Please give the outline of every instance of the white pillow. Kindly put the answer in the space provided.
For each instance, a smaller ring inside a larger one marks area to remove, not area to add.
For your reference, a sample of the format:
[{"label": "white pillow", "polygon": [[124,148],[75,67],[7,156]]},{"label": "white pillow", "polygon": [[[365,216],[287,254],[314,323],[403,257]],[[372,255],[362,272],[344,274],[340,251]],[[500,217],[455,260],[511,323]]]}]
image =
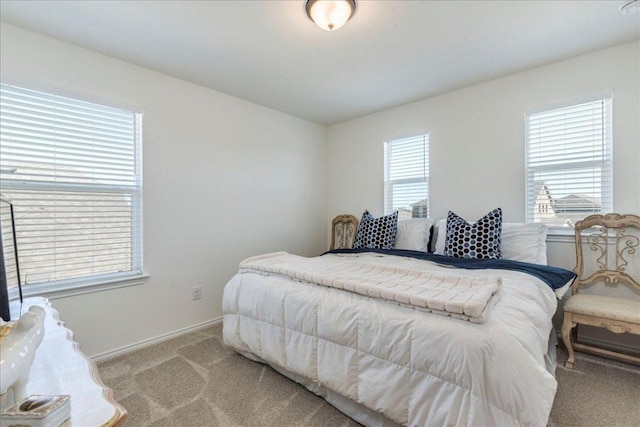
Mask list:
[{"label": "white pillow", "polygon": [[446,219],[441,219],[436,222],[434,228],[433,245],[433,254],[444,255],[444,250],[446,242]]},{"label": "white pillow", "polygon": [[426,218],[412,218],[414,219],[398,220],[398,224],[395,244],[393,249],[398,249],[418,251],[427,252],[431,226],[433,225],[433,220]]},{"label": "white pillow", "polygon": [[[546,225],[537,223],[503,223],[501,242],[501,250],[503,259],[546,265],[547,265],[546,246],[546,238],[548,229]],[[446,239],[446,220],[439,220],[436,224],[436,244],[434,253],[443,255]]]},{"label": "white pillow", "polygon": [[547,265],[546,240],[548,229],[546,225],[538,223],[503,223],[501,248],[504,259]]}]

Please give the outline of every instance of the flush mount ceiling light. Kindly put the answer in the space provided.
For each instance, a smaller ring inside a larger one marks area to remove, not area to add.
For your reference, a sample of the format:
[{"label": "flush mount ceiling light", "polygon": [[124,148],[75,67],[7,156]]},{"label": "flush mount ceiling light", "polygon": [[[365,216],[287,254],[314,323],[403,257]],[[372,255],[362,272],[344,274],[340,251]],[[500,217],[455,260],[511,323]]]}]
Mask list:
[{"label": "flush mount ceiling light", "polygon": [[624,4],[619,7],[619,11],[624,15],[631,15],[637,13],[640,9],[640,1],[638,0],[633,0]]},{"label": "flush mount ceiling light", "polygon": [[332,31],[340,28],[352,17],[356,9],[356,4],[355,0],[308,0],[306,3],[306,13],[311,20],[322,29],[328,31]]}]

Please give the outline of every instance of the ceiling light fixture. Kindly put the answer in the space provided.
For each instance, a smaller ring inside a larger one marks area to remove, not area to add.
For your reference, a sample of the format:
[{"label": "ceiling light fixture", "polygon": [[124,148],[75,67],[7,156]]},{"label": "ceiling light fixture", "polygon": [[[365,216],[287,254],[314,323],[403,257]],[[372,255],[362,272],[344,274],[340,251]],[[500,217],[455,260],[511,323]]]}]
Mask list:
[{"label": "ceiling light fixture", "polygon": [[355,0],[307,0],[306,5],[306,12],[309,18],[318,26],[322,29],[328,31],[332,31],[340,28],[354,15],[356,8],[356,4]]},{"label": "ceiling light fixture", "polygon": [[633,0],[624,4],[619,7],[619,11],[624,15],[631,15],[637,13],[640,9],[640,1],[638,0]]}]

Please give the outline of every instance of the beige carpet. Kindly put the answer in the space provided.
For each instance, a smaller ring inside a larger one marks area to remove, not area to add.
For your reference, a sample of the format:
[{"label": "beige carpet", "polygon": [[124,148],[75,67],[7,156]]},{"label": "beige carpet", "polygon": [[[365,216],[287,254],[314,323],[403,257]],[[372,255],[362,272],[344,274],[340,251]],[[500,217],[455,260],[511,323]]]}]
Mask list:
[{"label": "beige carpet", "polygon": [[[226,426],[355,426],[359,425],[304,388],[263,365],[249,360],[224,347],[221,341],[221,324],[178,337],[98,364],[103,381],[115,391],[116,398],[129,412],[125,427],[165,426],[169,427]],[[557,372],[559,387],[549,423],[549,427],[580,426],[635,427],[640,425],[640,368],[579,353],[574,371],[567,370],[559,365]],[[562,361],[567,357],[560,347],[558,359]]]}]

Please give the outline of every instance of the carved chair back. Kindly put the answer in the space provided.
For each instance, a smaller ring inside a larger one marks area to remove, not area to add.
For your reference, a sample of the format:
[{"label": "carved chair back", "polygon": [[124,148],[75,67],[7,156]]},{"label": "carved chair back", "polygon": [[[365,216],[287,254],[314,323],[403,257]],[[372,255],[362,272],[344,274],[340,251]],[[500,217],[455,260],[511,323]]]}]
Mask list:
[{"label": "carved chair back", "polygon": [[332,237],[330,249],[351,249],[355,240],[358,227],[358,219],[352,215],[340,215],[332,220]]},{"label": "carved chair back", "polygon": [[[640,264],[636,253],[640,248],[640,216],[630,214],[624,215],[611,213],[604,215],[591,215],[576,223],[575,228],[576,254],[577,262],[574,271],[577,275],[572,288],[572,293],[576,294],[580,285],[588,285],[596,282],[615,283],[624,283],[640,291]],[[584,249],[588,249],[595,260],[595,268],[591,271],[585,273],[585,256]]]}]

